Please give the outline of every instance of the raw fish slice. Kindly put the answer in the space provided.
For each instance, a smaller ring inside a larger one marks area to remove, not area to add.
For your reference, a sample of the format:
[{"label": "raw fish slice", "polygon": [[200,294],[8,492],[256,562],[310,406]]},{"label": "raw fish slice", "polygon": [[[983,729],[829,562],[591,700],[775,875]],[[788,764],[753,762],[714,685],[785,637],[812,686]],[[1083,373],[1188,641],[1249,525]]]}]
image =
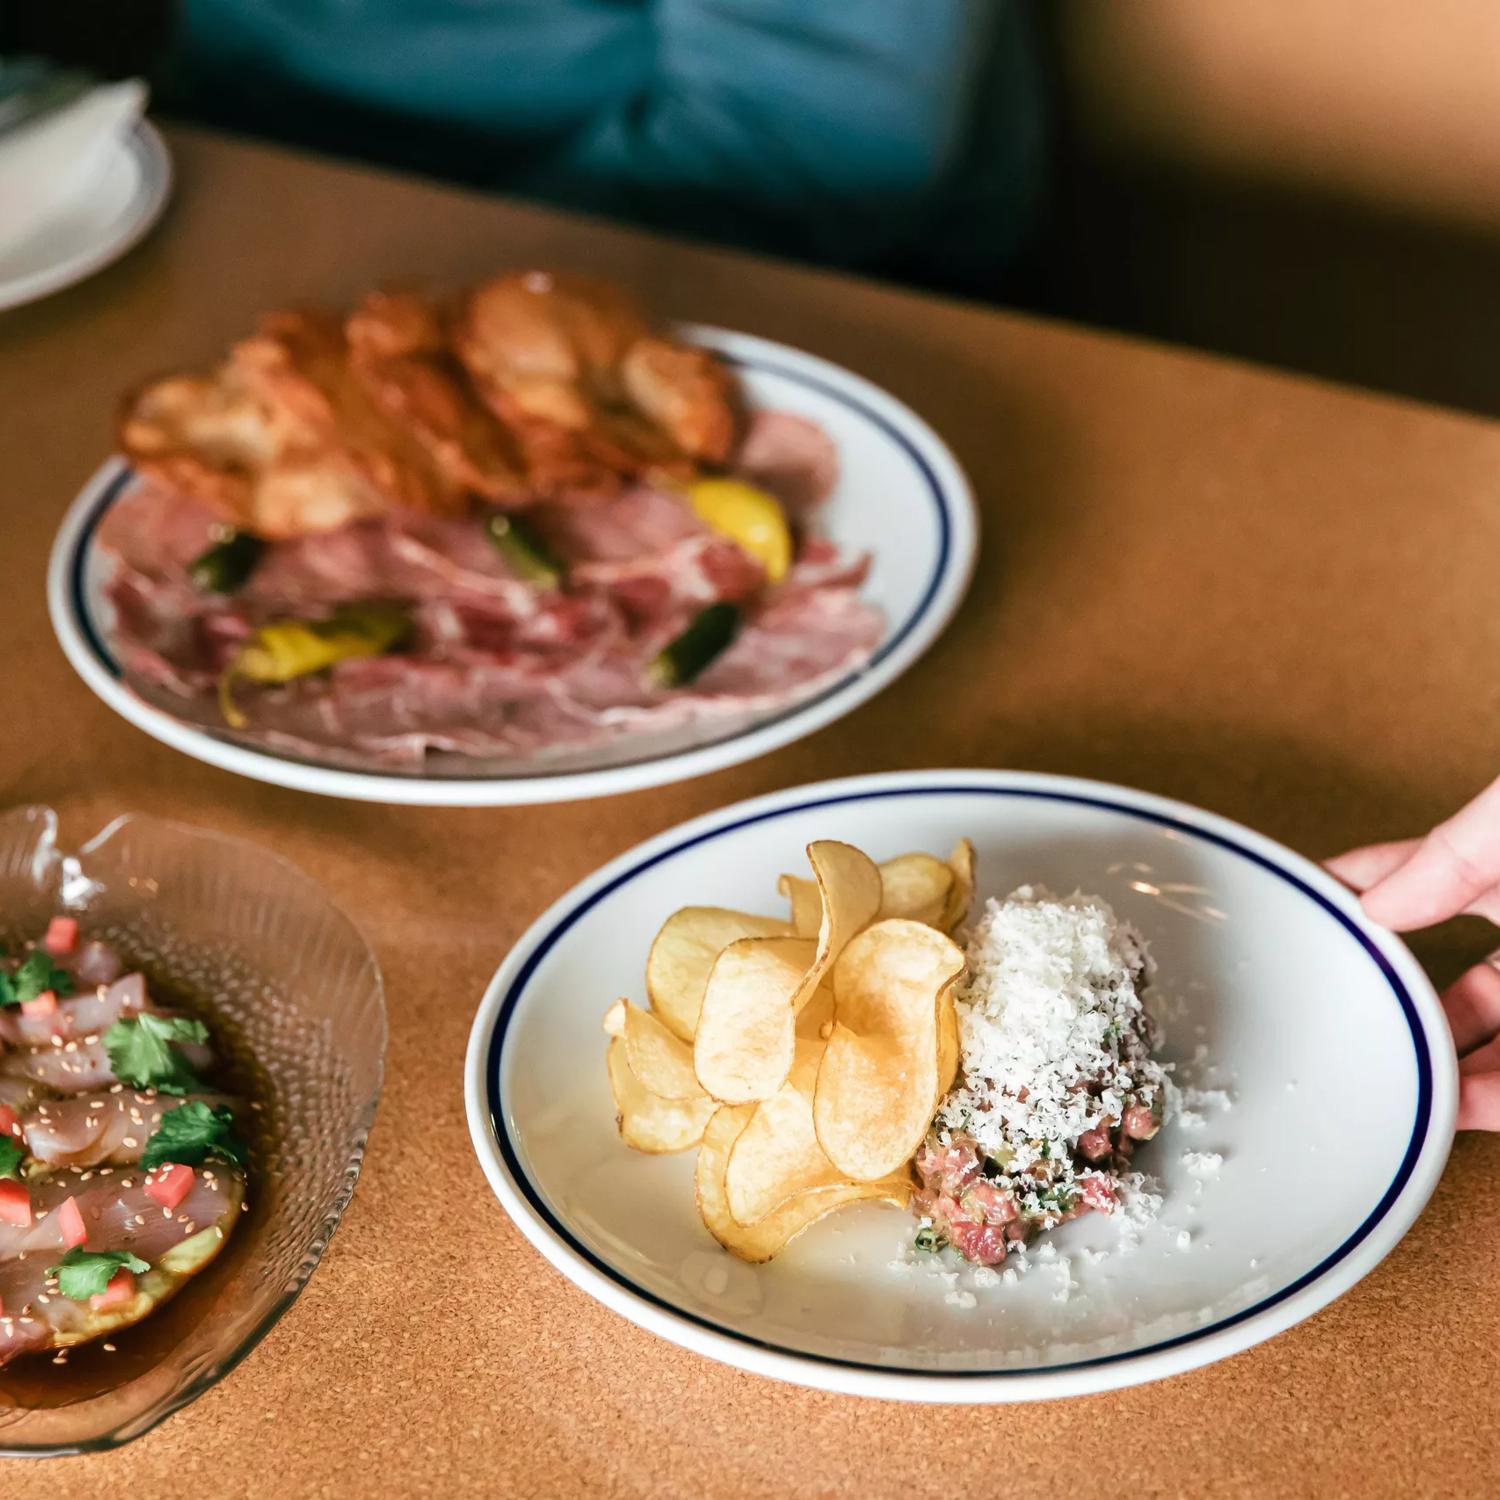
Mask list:
[{"label": "raw fish slice", "polygon": [[41,1103],[21,1120],[29,1155],[49,1168],[131,1164],[137,1162],[165,1113],[189,1101],[200,1101],[212,1107],[234,1107],[236,1102],[227,1096],[211,1093],[183,1096],[126,1090],[84,1094]]},{"label": "raw fish slice", "polygon": [[100,1034],[117,1020],[147,1010],[157,1010],[149,1003],[143,974],[133,973],[105,986],[99,986],[83,994],[59,1000],[55,1013],[27,1016],[18,1008],[0,1009],[0,1040],[17,1047],[48,1045],[54,1038],[71,1039]]},{"label": "raw fish slice", "polygon": [[[196,1230],[221,1221],[227,1211],[226,1191],[241,1178],[236,1169],[212,1160],[194,1171],[194,1186],[176,1209],[166,1210],[149,1196],[144,1185],[147,1174],[136,1168],[67,1169],[28,1181],[34,1219],[26,1229],[0,1222],[0,1262],[38,1255],[52,1256],[49,1265],[62,1255],[67,1240],[57,1213],[69,1197],[76,1200],[87,1234],[85,1249],[128,1249],[149,1261]],[[11,1301],[0,1288],[0,1302],[9,1307]]]},{"label": "raw fish slice", "polygon": [[[0,1072],[0,1106],[14,1110],[19,1115],[29,1110],[46,1091],[34,1081],[24,1076],[10,1075]],[[0,1044],[0,1054],[5,1050]],[[0,1059],[0,1068],[4,1060]]]},{"label": "raw fish slice", "polygon": [[[104,1090],[118,1081],[112,1071],[102,1037],[95,1035],[85,1039],[17,1050],[0,1056],[0,1077],[27,1079],[64,1095]],[[213,1065],[214,1057],[208,1046],[186,1043],[176,1048],[195,1071],[204,1072]]]},{"label": "raw fish slice", "polygon": [[[245,1183],[238,1173],[214,1166],[196,1172],[193,1189],[177,1210],[164,1210],[146,1198],[136,1177],[131,1188],[90,1185],[90,1197],[112,1191],[118,1200],[100,1219],[98,1236],[91,1218],[89,1249],[127,1250],[149,1263],[150,1269],[135,1278],[135,1292],[128,1301],[104,1310],[65,1298],[46,1272],[62,1258],[58,1247],[0,1261],[0,1367],[19,1355],[68,1346],[111,1334],[148,1316],[218,1254],[239,1220]],[[103,1231],[106,1218],[115,1237],[105,1238]]]}]

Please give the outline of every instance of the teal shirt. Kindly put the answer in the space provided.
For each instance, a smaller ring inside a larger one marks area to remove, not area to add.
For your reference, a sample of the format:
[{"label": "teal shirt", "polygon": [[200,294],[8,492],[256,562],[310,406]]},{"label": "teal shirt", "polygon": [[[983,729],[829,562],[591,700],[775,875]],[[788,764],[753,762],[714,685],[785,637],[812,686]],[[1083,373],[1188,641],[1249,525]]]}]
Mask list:
[{"label": "teal shirt", "polygon": [[209,120],[681,231],[856,267],[897,271],[981,290],[1014,260],[1035,217],[1044,154],[1040,90],[1024,13],[1008,0],[180,0],[181,34],[165,83],[169,104]]}]

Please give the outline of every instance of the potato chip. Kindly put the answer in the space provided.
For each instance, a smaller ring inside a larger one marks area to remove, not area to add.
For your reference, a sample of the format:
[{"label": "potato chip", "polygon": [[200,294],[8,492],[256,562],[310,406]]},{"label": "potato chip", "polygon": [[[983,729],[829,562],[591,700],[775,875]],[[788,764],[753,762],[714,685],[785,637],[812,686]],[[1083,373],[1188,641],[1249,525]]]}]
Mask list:
[{"label": "potato chip", "polygon": [[870,926],[847,945],[833,968],[835,1015],[833,1030],[821,1063],[814,1098],[814,1124],[820,1145],[839,1169],[856,1182],[881,1178],[903,1166],[917,1149],[929,1125],[939,1082],[939,994],[963,970],[963,953],[937,930],[909,920],[891,919]]},{"label": "potato chip", "polygon": [[727,1103],[745,1103],[770,1096],[784,1083],[793,1061],[796,1015],[813,971],[817,950],[812,940],[789,937],[744,938],[725,947],[711,970],[694,1044],[694,1064],[700,1084],[717,1099]]},{"label": "potato chip", "polygon": [[952,984],[941,990],[938,999],[938,1082],[936,1103],[940,1103],[952,1088],[957,1075],[960,1059],[960,1038]]},{"label": "potato chip", "polygon": [[897,1173],[878,1181],[842,1184],[806,1192],[786,1201],[766,1217],[751,1225],[740,1225],[730,1213],[724,1187],[724,1176],[732,1149],[754,1111],[754,1106],[721,1107],[707,1124],[698,1158],[695,1180],[698,1209],[705,1226],[721,1245],[739,1258],[751,1262],[769,1261],[806,1228],[831,1212],[859,1201],[883,1200],[905,1208],[912,1189],[908,1172]]},{"label": "potato chip", "polygon": [[704,1092],[694,1072],[692,1047],[670,1031],[655,1014],[625,1002],[620,1002],[623,1006],[621,1033],[624,1037],[629,1065],[636,1078],[653,1094],[666,1099],[693,1099],[702,1097]]},{"label": "potato chip", "polygon": [[[901,855],[878,866],[882,889],[879,918],[900,917],[947,929],[949,910],[967,910],[967,897],[957,889],[960,877],[958,868],[929,854],[916,852]],[[816,881],[790,875],[781,875],[778,885],[779,892],[790,900],[792,927],[798,936],[816,936],[821,920],[821,904]]]},{"label": "potato chip", "polygon": [[798,1041],[817,1039],[825,1042],[831,1034],[834,1006],[833,993],[826,976],[803,1007],[796,1018],[795,1034]]},{"label": "potato chip", "polygon": [[740,1224],[756,1223],[788,1199],[811,1189],[835,1186],[846,1180],[819,1145],[813,1125],[812,1106],[818,1070],[827,1041],[817,1034],[798,1037],[795,1060],[788,1079],[772,1097],[758,1103],[730,1153],[724,1177],[724,1190],[731,1214]]},{"label": "potato chip", "polygon": [[636,1149],[660,1154],[700,1145],[695,1184],[700,1213],[711,1234],[730,1252],[748,1261],[767,1261],[816,1220],[851,1203],[882,1200],[904,1207],[913,1189],[910,1161],[962,1064],[954,981],[963,969],[963,953],[944,935],[965,920],[974,892],[974,850],[962,839],[946,862],[917,851],[876,865],[861,851],[837,840],[819,840],[807,847],[813,878],[783,875],[778,887],[790,904],[790,921],[713,907],[684,907],[656,935],[647,961],[648,1010],[617,1000],[604,1017],[608,1069],[623,1140]]},{"label": "potato chip", "polygon": [[685,1042],[693,1042],[708,976],[720,952],[731,943],[746,937],[765,937],[789,934],[789,925],[781,920],[715,907],[686,907],[671,915],[653,940],[646,967],[646,988],[651,1007],[670,1031]]},{"label": "potato chip", "polygon": [[630,1069],[624,1037],[611,1038],[607,1051],[608,1074],[617,1109],[617,1121],[622,1139],[636,1150],[655,1154],[685,1150],[698,1143],[716,1107],[715,1102],[705,1097],[691,1100],[663,1099],[650,1092]]},{"label": "potato chip", "polygon": [[[807,852],[818,886],[822,911],[816,948],[808,954],[806,938],[778,938],[740,941],[723,952],[710,972],[693,1047],[697,1077],[708,1092],[725,1103],[741,1103],[771,1098],[786,1080],[793,1062],[795,1020],[847,942],[877,914],[881,888],[877,869],[863,852],[835,840],[810,843]],[[795,984],[788,969],[798,952],[805,954],[803,974]]]},{"label": "potato chip", "polygon": [[954,883],[954,872],[948,865],[930,854],[909,853],[883,863],[878,867],[883,888],[879,918],[901,918],[938,927],[947,908]]},{"label": "potato chip", "polygon": [[818,935],[818,959],[824,969],[831,964],[853,936],[877,917],[882,891],[879,870],[866,854],[850,845],[835,840],[819,840],[808,845],[806,853],[813,869],[820,896],[821,914]]},{"label": "potato chip", "polygon": [[792,931],[799,937],[818,938],[822,921],[822,901],[816,880],[783,873],[778,882],[778,890],[790,902]]},{"label": "potato chip", "polygon": [[949,864],[953,877],[944,911],[937,925],[951,935],[967,919],[974,895],[976,859],[974,847],[969,839],[961,838],[949,856]]}]

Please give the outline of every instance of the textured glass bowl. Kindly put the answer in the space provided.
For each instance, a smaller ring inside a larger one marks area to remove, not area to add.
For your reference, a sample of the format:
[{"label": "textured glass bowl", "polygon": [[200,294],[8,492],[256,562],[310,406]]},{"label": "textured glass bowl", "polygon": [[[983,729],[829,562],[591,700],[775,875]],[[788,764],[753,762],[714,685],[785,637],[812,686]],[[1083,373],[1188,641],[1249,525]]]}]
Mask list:
[{"label": "textured glass bowl", "polygon": [[217,1262],[146,1322],[119,1338],[116,1355],[76,1352],[68,1366],[0,1370],[0,1454],[40,1456],[103,1449],[129,1442],[192,1400],[229,1372],[269,1330],[310,1278],[354,1190],[381,1085],[387,1030],[378,962],[358,932],[314,882],[274,854],[209,831],[133,814],[116,820],[72,856],[56,847],[56,815],[47,807],[24,807],[0,816],[0,941],[34,936],[59,909],[79,913],[90,935],[106,938],[149,976],[190,996],[229,1049],[259,1104],[248,1213]]}]

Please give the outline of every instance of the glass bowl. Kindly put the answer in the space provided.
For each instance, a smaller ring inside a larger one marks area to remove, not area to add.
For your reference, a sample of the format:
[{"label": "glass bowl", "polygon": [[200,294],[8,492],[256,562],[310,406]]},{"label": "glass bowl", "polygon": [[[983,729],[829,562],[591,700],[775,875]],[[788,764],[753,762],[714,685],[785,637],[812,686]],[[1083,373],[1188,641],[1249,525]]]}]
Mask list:
[{"label": "glass bowl", "polygon": [[34,805],[0,815],[0,942],[35,936],[58,910],[79,914],[89,935],[105,938],[154,980],[191,998],[235,1061],[260,1107],[253,1136],[249,1211],[219,1259],[142,1325],[119,1336],[114,1354],[80,1346],[65,1367],[22,1360],[0,1372],[0,1454],[43,1456],[107,1449],[133,1440],[200,1395],[242,1360],[290,1305],[311,1276],[354,1190],[380,1090],[387,1033],[380,968],[362,936],[313,881],[282,859],[240,839],[143,815],[123,815],[71,855],[58,848],[56,814]]}]

